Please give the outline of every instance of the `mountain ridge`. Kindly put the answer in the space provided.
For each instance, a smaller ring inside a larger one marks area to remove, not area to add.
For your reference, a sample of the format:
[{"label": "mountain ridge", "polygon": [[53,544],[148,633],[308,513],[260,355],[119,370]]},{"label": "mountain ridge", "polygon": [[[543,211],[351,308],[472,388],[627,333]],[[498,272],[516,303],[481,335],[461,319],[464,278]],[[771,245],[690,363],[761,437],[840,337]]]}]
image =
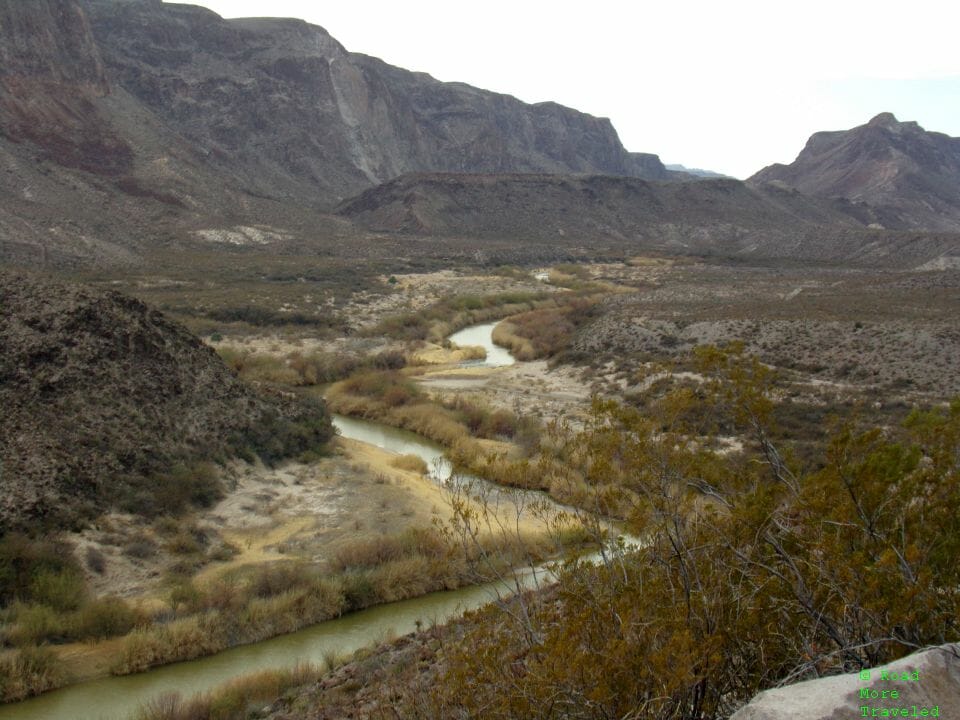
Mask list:
[{"label": "mountain ridge", "polygon": [[877,114],[868,123],[848,130],[819,132],[812,135],[793,163],[769,165],[747,180],[753,184],[777,182],[813,196],[827,199],[837,197],[868,204],[887,219],[885,226],[894,229],[960,230],[960,139],[936,132],[926,131],[916,121],[899,122],[891,112]]}]

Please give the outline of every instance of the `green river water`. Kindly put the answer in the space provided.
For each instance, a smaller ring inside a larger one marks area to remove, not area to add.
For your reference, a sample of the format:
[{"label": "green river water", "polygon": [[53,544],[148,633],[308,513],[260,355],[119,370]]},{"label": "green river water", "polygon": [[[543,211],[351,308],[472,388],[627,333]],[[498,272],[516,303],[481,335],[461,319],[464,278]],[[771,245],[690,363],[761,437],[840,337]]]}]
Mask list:
[{"label": "green river water", "polygon": [[[318,624],[300,631],[257,643],[234,648],[205,658],[164,666],[135,675],[105,678],[74,685],[17,703],[0,705],[0,720],[128,720],[145,701],[164,693],[178,693],[185,697],[209,690],[235,677],[260,670],[291,667],[304,662],[321,664],[328,655],[343,656],[381,641],[391,635],[403,635],[414,631],[418,624],[442,623],[510,593],[515,585],[498,582],[430,594],[418,598],[382,605]],[[443,456],[443,448],[415,434],[373,422],[334,415],[334,423],[342,436],[369,443],[398,454],[415,454],[425,460],[435,481],[442,482],[451,476],[451,466]],[[517,580],[524,588],[549,579],[550,573],[546,568],[528,569],[518,573]],[[484,334],[464,340],[463,344],[490,344],[489,334],[494,324],[483,325]],[[467,476],[466,480],[483,485],[495,494],[504,490],[480,479]],[[638,543],[638,539],[627,536],[627,543]],[[585,558],[597,560],[600,555],[592,554]],[[503,364],[495,355],[490,362]]]},{"label": "green river water", "polygon": [[[0,720],[126,720],[146,701],[160,694],[175,692],[185,696],[209,690],[237,676],[265,669],[288,667],[305,662],[320,663],[330,654],[342,656],[380,641],[392,634],[401,635],[414,631],[418,623],[443,622],[489,602],[510,589],[500,584],[491,583],[448,592],[439,592],[354,613],[276,638],[228,650],[206,658],[169,665],[131,676],[105,678],[75,685],[24,701],[0,706]],[[376,423],[335,416],[334,421],[342,436],[367,442],[396,453],[418,455],[427,462],[434,479],[441,481],[450,476],[450,466],[443,457],[442,448],[414,434]],[[506,351],[493,345],[490,336],[494,323],[462,330],[451,338],[462,345],[482,345],[488,350],[488,359],[477,364],[495,366],[510,364],[513,360]],[[526,585],[535,582],[534,572],[528,571],[519,578]]]}]

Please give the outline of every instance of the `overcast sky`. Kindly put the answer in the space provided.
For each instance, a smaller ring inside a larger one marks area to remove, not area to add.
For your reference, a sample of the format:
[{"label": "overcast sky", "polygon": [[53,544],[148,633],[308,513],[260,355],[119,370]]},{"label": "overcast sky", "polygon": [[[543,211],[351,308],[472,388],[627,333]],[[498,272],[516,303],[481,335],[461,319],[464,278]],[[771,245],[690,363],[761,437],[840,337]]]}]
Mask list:
[{"label": "overcast sky", "polygon": [[916,120],[927,129],[960,137],[960,2],[945,0],[653,0],[508,0],[461,1],[401,0],[203,0],[199,3],[226,17],[274,16],[299,17],[324,27],[349,50],[373,55],[395,65],[513,95],[527,102],[552,100],[591,114],[610,118],[628,150],[658,153],[663,161],[714,170],[743,178],[773,162],[792,162],[812,132],[859,126],[881,111],[892,111],[901,120]]}]

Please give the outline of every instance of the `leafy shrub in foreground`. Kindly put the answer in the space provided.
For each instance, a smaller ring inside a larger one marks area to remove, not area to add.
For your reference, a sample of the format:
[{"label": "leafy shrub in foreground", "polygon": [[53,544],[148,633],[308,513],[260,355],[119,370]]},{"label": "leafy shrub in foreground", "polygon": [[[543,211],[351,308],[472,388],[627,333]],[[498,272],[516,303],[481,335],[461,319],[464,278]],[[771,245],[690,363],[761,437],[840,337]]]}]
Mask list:
[{"label": "leafy shrub in foreground", "polygon": [[[621,549],[600,565],[572,562],[560,573],[555,592],[523,597],[477,616],[468,635],[448,651],[446,669],[432,691],[430,711],[437,717],[562,718],[725,718],[759,690],[783,682],[885,664],[916,649],[953,640],[960,628],[960,514],[960,399],[943,409],[912,413],[899,429],[864,428],[838,421],[822,450],[824,457],[815,469],[804,471],[770,440],[775,378],[765,366],[734,351],[706,350],[700,352],[701,369],[712,378],[696,394],[683,387],[643,413],[612,404],[599,404],[583,431],[572,435],[565,450],[582,483],[606,503],[621,508],[645,543],[631,550]],[[746,441],[743,453],[717,454],[691,439],[729,422]]]}]

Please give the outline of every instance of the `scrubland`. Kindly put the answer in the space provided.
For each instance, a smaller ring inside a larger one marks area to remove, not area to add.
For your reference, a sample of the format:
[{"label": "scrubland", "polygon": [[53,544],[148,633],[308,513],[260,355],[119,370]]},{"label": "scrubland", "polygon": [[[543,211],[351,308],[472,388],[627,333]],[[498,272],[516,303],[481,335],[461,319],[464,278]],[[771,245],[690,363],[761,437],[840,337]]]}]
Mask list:
[{"label": "scrubland", "polygon": [[[800,591],[820,583],[838,590],[852,567],[835,557],[814,511],[848,512],[836,496],[839,467],[856,479],[867,503],[880,502],[877,482],[904,494],[921,481],[942,494],[951,469],[935,454],[952,443],[956,411],[942,405],[956,391],[958,339],[949,319],[957,310],[957,274],[752,267],[634,258],[621,262],[553,267],[549,285],[534,282],[526,270],[502,268],[495,273],[371,273],[331,290],[334,302],[303,299],[325,281],[283,275],[254,280],[252,268],[230,270],[251,279],[250,307],[198,279],[140,279],[142,293],[201,331],[243,380],[293,393],[325,393],[330,409],[412,430],[443,444],[457,467],[509,486],[546,491],[561,502],[617,519],[654,539],[649,549],[624,553],[619,574],[572,565],[554,593],[521,600],[528,625],[514,626],[517,613],[489,610],[450,627],[457,647],[445,646],[439,634],[406,642],[419,659],[386,648],[382,663],[399,662],[386,676],[374,668],[378,692],[398,697],[406,717],[475,713],[493,702],[504,717],[520,717],[549,693],[560,693],[567,713],[595,686],[604,713],[621,712],[614,697],[660,697],[647,706],[652,717],[727,706],[767,682],[892,658],[914,644],[946,638],[951,597],[924,595],[919,580],[940,573],[941,534],[924,535],[912,514],[887,517],[878,503],[875,517],[909,530],[907,541],[879,529],[888,550],[871,550],[855,517],[847,541],[859,553],[872,587],[886,584],[918,602],[923,612],[910,618],[892,597],[878,616],[863,595],[837,590],[849,609]],[[360,504],[339,508],[336,532],[288,510],[308,497],[320,508],[317,472],[295,470],[270,488],[199,467],[178,471],[210,482],[171,483],[152,525],[137,534],[118,524],[114,546],[85,530],[73,554],[57,543],[7,536],[0,568],[27,567],[25,574],[4,577],[1,695],[9,701],[70,681],[58,649],[107,638],[114,662],[95,664],[101,671],[132,672],[290,631],[350,610],[478,580],[469,557],[434,530],[422,502],[431,493],[410,483],[426,470],[420,458],[401,456],[358,465],[354,448],[345,457],[303,459],[376,504],[376,489],[416,498],[420,510],[402,509],[382,522],[360,521]],[[217,698],[160,701],[144,717],[241,717],[247,706],[287,693],[280,706],[314,711],[287,688],[324,675],[322,697],[371,697],[355,683],[363,658],[328,676],[318,669],[237,682],[220,712]],[[444,364],[443,337],[462,326],[498,318],[495,339],[553,383],[547,392],[519,368],[462,371]],[[745,586],[760,605],[831,618],[840,634],[799,621],[786,644],[776,649],[749,613],[734,613],[726,587]],[[707,644],[725,656],[776,658],[764,672],[731,675],[698,652]],[[528,537],[524,544],[494,543],[485,548],[504,565],[557,551]],[[469,674],[500,685],[508,654],[524,669],[516,693],[493,697],[465,679]],[[750,568],[736,578],[703,569],[709,552]],[[800,557],[797,583],[763,570]],[[661,589],[656,611],[634,591],[651,585]],[[407,668],[419,663],[436,687],[417,686]],[[790,507],[807,525],[769,525]],[[227,513],[223,522],[192,508],[211,501]],[[571,655],[573,647],[587,647],[598,676]],[[645,668],[689,667],[669,682]],[[275,542],[245,545],[265,528],[276,529]],[[696,346],[732,343],[724,353],[694,352]],[[621,654],[642,645],[641,668]],[[623,622],[577,625],[590,614]],[[602,662],[600,646],[612,648],[616,670]],[[664,471],[648,478],[639,457]],[[691,608],[685,619],[669,612],[678,603]],[[625,447],[625,428],[643,443]],[[368,717],[387,712],[374,698]],[[326,546],[322,563],[306,559]],[[764,542],[743,544],[747,530]]]}]

